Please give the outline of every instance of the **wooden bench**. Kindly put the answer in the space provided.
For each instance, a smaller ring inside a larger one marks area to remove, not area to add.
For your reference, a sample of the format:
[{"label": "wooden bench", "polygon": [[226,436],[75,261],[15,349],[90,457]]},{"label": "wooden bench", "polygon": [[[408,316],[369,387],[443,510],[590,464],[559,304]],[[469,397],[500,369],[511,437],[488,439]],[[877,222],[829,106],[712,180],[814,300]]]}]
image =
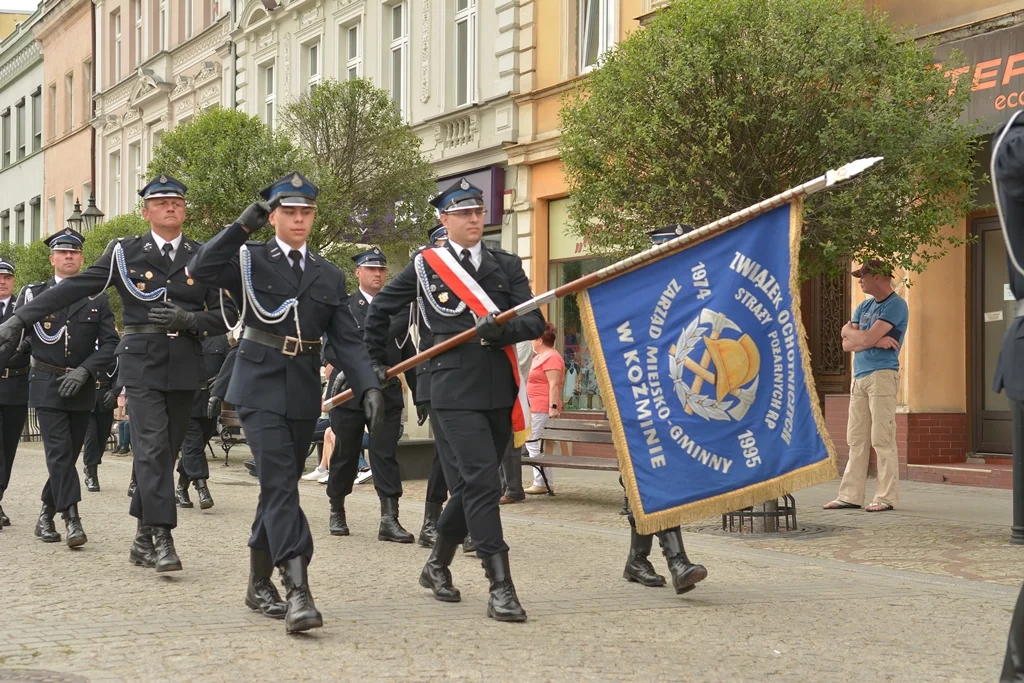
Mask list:
[{"label": "wooden bench", "polygon": [[[617,459],[568,455],[556,455],[545,452],[546,445],[556,441],[564,443],[609,444],[613,443],[610,425],[607,420],[586,420],[559,418],[552,418],[547,421],[541,435],[542,442],[541,453],[536,457],[523,456],[522,462],[537,468],[551,467],[560,468],[593,470],[617,472],[619,468]],[[542,468],[538,470],[542,476],[549,496],[554,495]]]},{"label": "wooden bench", "polygon": [[236,411],[232,409],[222,409],[218,420],[220,427],[219,435],[221,448],[224,450],[224,466],[228,467],[229,452],[235,446],[241,444],[247,444],[247,440],[244,435],[242,429],[241,424]]}]

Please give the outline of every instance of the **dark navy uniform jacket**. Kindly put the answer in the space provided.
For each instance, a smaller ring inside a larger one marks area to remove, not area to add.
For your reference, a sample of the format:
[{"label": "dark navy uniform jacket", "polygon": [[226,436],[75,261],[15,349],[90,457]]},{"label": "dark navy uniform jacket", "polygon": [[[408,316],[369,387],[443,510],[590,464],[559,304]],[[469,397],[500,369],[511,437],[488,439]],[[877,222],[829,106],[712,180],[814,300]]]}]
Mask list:
[{"label": "dark navy uniform jacket", "polygon": [[[6,369],[0,369],[0,405],[28,405],[28,373],[15,376],[9,376],[9,371],[20,370],[29,366],[30,359],[28,354],[20,354],[11,359]],[[17,301],[20,296],[20,292],[11,297],[2,317],[0,317],[0,322],[8,320],[17,308]]]},{"label": "dark navy uniform jacket", "polygon": [[[366,389],[379,387],[363,342],[348,305],[344,274],[340,269],[308,248],[301,280],[297,279],[289,260],[273,238],[266,242],[250,242],[247,246],[252,259],[251,280],[255,295],[265,309],[272,312],[290,298],[297,298],[302,340],[317,343],[326,333],[340,367],[345,373],[359,403]],[[233,405],[268,411],[294,419],[317,419],[321,414],[320,354],[286,355],[280,351],[243,338],[240,342],[225,401]],[[239,248],[246,244],[249,232],[234,222],[201,248],[188,267],[200,281],[228,290],[235,302],[241,302],[243,294],[239,263]],[[295,337],[297,333],[292,311],[280,323],[270,324],[261,321],[249,305],[244,322],[244,326],[280,337]]]},{"label": "dark navy uniform jacket", "polygon": [[[539,337],[544,329],[545,322],[540,312],[536,310],[505,323],[503,338],[496,344],[482,345],[478,337],[430,360],[430,403],[434,409],[454,409],[485,410],[511,407],[517,399],[517,391],[511,363],[502,347]],[[417,259],[422,258],[418,254],[409,265],[374,297],[366,321],[365,336],[372,359],[378,363],[386,363],[388,334],[392,317],[401,312],[417,297]],[[473,277],[502,312],[533,298],[519,256],[503,250],[491,250],[482,245],[481,264]],[[421,266],[427,287],[420,287],[427,300],[422,307],[435,345],[446,338],[475,326],[475,319],[468,307],[458,314],[452,314],[461,302],[423,259]],[[437,307],[449,313],[438,312]]]},{"label": "dark navy uniform jacket", "polygon": [[[94,300],[83,297],[66,308],[59,309],[45,316],[39,324],[44,334],[53,336],[66,324],[66,334],[50,345],[42,340],[34,326],[27,328],[26,337],[30,340],[32,358],[48,365],[63,368],[85,367],[89,372],[92,379],[74,396],[62,398],[57,391],[65,375],[34,366],[29,375],[29,406],[36,408],[44,407],[70,411],[92,411],[96,404],[96,380],[104,379],[120,338],[115,328],[114,317],[105,291]],[[71,278],[57,282],[52,277],[48,282],[28,285],[20,293],[18,310],[23,310],[30,291],[33,301],[47,291],[65,286]]]},{"label": "dark navy uniform jacket", "polygon": [[[186,271],[187,262],[200,248],[200,243],[183,235],[170,268],[150,233],[141,235],[113,240],[96,263],[79,274],[61,282],[59,287],[50,288],[16,312],[27,325],[38,322],[48,314],[103,291],[109,282],[121,295],[124,326],[149,325],[148,313],[157,303],[141,301],[130,292],[114,264],[115,272],[110,276],[115,246],[123,247],[127,280],[147,293],[161,287],[168,287],[167,300],[185,310],[197,314],[197,334],[182,332],[173,337],[165,333],[126,334],[117,347],[119,386],[140,387],[166,391],[199,389],[206,380],[206,371],[203,359],[202,338],[227,332],[222,317],[218,289],[203,284]],[[235,314],[228,312],[233,321]]]}]

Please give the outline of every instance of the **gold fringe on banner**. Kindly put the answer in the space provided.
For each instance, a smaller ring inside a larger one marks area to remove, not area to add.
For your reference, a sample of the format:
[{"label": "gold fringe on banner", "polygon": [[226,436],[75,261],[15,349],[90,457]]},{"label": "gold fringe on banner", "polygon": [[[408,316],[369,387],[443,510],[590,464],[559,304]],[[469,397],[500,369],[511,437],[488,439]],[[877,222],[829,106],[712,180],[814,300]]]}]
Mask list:
[{"label": "gold fringe on banner", "polygon": [[775,499],[799,489],[829,481],[837,477],[837,458],[834,445],[826,428],[824,418],[817,400],[805,330],[800,314],[799,252],[802,233],[803,200],[799,198],[790,203],[790,234],[789,244],[791,264],[789,285],[792,302],[790,313],[797,329],[797,339],[802,358],[806,389],[814,420],[828,453],[828,458],[772,479],[730,492],[661,511],[648,513],[643,509],[616,400],[587,290],[577,294],[588,344],[595,349],[602,362],[596,365],[599,386],[609,419],[620,470],[638,532],[647,534],[734,511]]}]

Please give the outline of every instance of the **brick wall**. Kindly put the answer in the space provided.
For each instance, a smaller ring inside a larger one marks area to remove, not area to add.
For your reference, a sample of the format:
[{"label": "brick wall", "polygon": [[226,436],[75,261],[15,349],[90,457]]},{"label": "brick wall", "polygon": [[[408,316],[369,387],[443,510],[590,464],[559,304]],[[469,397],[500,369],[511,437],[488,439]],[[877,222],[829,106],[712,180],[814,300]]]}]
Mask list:
[{"label": "brick wall", "polygon": [[[900,478],[908,479],[907,464],[939,464],[962,463],[966,462],[967,438],[967,421],[965,413],[898,413],[896,417],[897,431],[897,444]],[[839,472],[844,471],[849,455],[849,448],[846,439],[849,405],[849,396],[845,394],[831,394],[825,396],[825,417],[826,425],[837,451]],[[872,475],[876,473],[876,456],[872,449],[869,471]]]}]

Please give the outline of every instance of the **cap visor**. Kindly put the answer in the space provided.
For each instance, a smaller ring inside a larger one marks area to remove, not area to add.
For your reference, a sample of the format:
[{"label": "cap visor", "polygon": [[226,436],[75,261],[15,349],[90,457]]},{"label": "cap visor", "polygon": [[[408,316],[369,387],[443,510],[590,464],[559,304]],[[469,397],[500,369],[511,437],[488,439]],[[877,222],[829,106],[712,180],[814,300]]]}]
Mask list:
[{"label": "cap visor", "polygon": [[144,200],[160,198],[180,198],[184,199],[184,195],[180,193],[176,192],[166,191],[157,191],[152,193],[148,194],[143,197]]},{"label": "cap visor", "polygon": [[278,200],[278,206],[295,207],[307,207],[316,208],[316,201],[311,199],[298,197],[283,197]]}]

